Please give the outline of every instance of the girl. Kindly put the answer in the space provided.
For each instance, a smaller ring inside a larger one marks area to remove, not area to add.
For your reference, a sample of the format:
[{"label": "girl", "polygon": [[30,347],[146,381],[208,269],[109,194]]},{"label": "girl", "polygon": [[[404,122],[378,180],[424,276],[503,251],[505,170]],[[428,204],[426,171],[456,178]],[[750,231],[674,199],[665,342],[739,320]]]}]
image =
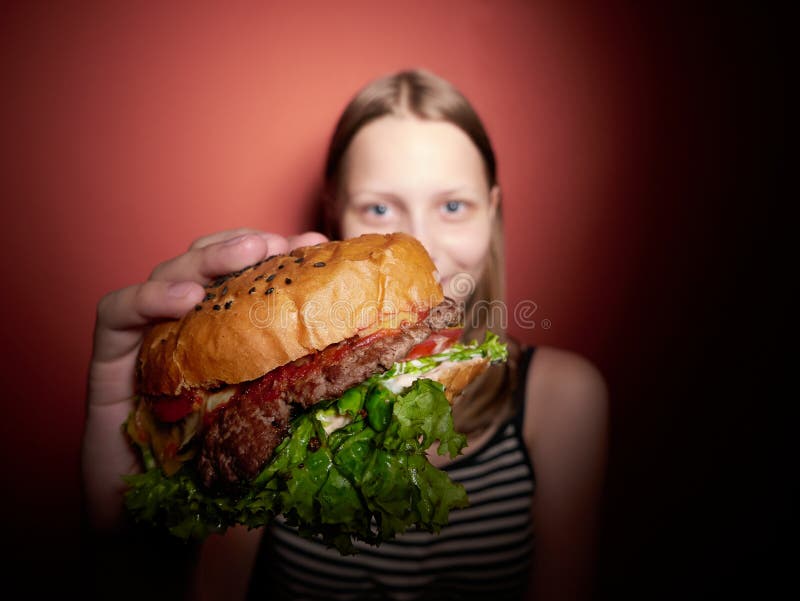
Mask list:
[{"label": "girl", "polygon": [[[466,487],[472,506],[451,515],[451,525],[438,535],[411,532],[377,548],[361,546],[359,555],[346,557],[299,537],[278,520],[268,530],[256,552],[261,533],[236,530],[208,542],[200,555],[199,590],[218,591],[227,598],[248,587],[251,598],[498,598],[577,599],[590,597],[606,449],[607,394],[603,377],[591,363],[576,354],[552,348],[530,349],[504,334],[496,309],[504,310],[501,199],[494,154],[488,137],[472,106],[451,84],[430,73],[418,70],[398,73],[372,82],[356,95],[340,118],[330,146],[326,168],[325,221],[329,236],[347,238],[370,232],[406,231],[419,239],[428,249],[442,278],[445,294],[465,305],[465,340],[481,339],[488,328],[504,336],[510,351],[509,363],[491,367],[467,392],[453,410],[457,429],[469,436],[464,454],[452,462],[432,452],[429,458]],[[249,229],[212,234],[193,243],[187,253],[157,266],[147,282],[108,294],[99,303],[89,387],[89,400],[83,456],[89,518],[96,529],[111,530],[121,517],[119,474],[136,469],[136,463],[118,429],[131,407],[133,368],[142,330],[155,319],[181,316],[203,296],[203,282],[271,255],[325,239],[321,234],[309,233],[287,239]],[[226,557],[230,572],[221,567],[219,557]],[[255,565],[248,585],[247,571]]]}]

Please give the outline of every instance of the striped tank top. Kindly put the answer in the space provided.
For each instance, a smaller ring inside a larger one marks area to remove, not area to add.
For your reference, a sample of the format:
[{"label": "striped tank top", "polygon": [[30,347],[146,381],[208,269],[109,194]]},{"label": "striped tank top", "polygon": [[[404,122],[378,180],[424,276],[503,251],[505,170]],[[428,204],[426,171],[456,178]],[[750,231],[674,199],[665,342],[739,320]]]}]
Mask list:
[{"label": "striped tank top", "polygon": [[251,579],[249,599],[334,600],[402,600],[521,599],[528,577],[533,538],[530,510],[535,484],[533,469],[522,435],[526,373],[534,348],[525,348],[520,358],[515,403],[519,409],[481,448],[442,467],[452,479],[464,485],[470,501],[468,508],[452,511],[448,525],[437,535],[411,529],[376,548],[356,540],[357,555],[346,556],[315,541],[302,538],[280,520],[276,520],[265,533]]}]

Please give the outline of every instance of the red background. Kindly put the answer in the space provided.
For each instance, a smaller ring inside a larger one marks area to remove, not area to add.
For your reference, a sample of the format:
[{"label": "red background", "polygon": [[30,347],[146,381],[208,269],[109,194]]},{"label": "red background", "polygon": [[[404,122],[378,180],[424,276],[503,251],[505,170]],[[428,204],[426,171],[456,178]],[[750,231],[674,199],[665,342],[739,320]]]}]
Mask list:
[{"label": "red background", "polygon": [[193,3],[131,7],[98,3],[4,7],[0,24],[3,64],[3,386],[6,412],[2,424],[4,519],[23,548],[50,538],[40,559],[48,562],[76,544],[79,511],[78,454],[95,304],[103,293],[144,279],[157,263],[184,251],[195,237],[243,225],[288,234],[315,228],[315,209],[325,148],[337,116],[356,89],[375,76],[406,67],[424,66],[451,80],[473,101],[495,144],[505,205],[510,304],[536,302],[535,328],[510,327],[527,342],[571,348],[593,359],[606,374],[612,397],[612,446],[601,570],[601,592],[613,596],[638,590],[636,583],[658,581],[665,598],[693,579],[710,592],[730,584],[728,569],[758,557],[729,551],[737,541],[769,546],[774,530],[752,494],[742,494],[737,476],[747,471],[750,487],[768,485],[757,471],[755,436],[765,424],[755,409],[758,321],[749,319],[760,291],[754,254],[771,182],[759,164],[772,140],[767,120],[777,114],[769,68],[760,62],[768,23],[755,15],[643,10],[613,5],[593,9],[552,3],[453,1],[392,3],[307,1],[296,3]]}]

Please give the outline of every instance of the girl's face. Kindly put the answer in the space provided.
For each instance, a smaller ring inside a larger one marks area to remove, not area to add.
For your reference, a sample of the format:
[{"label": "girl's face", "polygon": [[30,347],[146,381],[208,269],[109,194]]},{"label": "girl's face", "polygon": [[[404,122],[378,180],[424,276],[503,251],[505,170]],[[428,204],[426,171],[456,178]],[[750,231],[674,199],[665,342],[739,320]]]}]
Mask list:
[{"label": "girl's face", "polygon": [[489,247],[492,221],[499,199],[499,188],[488,186],[483,159],[477,148],[462,130],[449,122],[424,120],[413,117],[384,116],[366,125],[355,135],[345,155],[340,182],[341,224],[342,236],[347,238],[369,233],[407,232],[421,241],[433,259],[439,273],[445,294],[458,301],[465,301],[482,274]]}]

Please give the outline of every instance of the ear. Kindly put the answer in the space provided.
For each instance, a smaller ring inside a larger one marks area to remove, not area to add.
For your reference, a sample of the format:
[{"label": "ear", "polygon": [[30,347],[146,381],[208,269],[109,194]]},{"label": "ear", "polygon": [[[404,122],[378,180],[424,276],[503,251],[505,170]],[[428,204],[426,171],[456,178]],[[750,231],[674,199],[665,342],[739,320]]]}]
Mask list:
[{"label": "ear", "polygon": [[490,191],[490,198],[489,211],[490,219],[494,219],[497,214],[501,204],[501,200],[502,194],[499,185],[495,184]]}]

